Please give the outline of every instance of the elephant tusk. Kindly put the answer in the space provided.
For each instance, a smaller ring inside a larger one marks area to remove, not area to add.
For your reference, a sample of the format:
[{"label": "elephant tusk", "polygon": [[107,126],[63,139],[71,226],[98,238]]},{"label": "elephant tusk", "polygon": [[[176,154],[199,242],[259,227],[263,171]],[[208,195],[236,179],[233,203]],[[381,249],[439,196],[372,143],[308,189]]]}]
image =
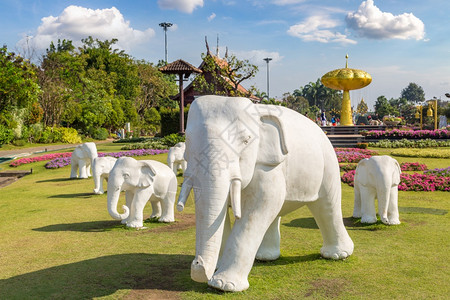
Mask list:
[{"label": "elephant tusk", "polygon": [[179,196],[177,204],[177,210],[181,212],[183,210],[188,197],[192,189],[192,185],[187,181],[183,183]]},{"label": "elephant tusk", "polygon": [[241,217],[241,181],[238,179],[234,179],[231,181],[230,188],[230,195],[231,205],[234,215],[236,219],[240,219]]}]

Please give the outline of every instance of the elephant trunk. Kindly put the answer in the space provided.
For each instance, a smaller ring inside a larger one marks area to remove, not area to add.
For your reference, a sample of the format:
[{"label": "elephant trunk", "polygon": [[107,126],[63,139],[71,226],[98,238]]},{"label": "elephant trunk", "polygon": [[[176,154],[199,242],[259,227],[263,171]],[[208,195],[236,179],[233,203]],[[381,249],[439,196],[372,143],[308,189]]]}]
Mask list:
[{"label": "elephant trunk", "polygon": [[191,277],[194,281],[201,282],[206,282],[211,278],[215,271],[220,251],[224,227],[225,219],[227,213],[228,205],[227,199],[230,187],[230,182],[222,179],[220,184],[206,180],[202,182],[203,188],[195,189],[196,223],[196,256],[191,265]]},{"label": "elephant trunk", "polygon": [[182,185],[178,199],[177,206],[177,210],[181,212],[183,210],[188,197],[191,191],[193,186],[191,180],[191,178],[187,177],[186,178]]},{"label": "elephant trunk", "polygon": [[123,214],[119,214],[117,210],[117,206],[120,194],[121,189],[120,186],[116,186],[112,184],[107,186],[107,199],[108,211],[111,217],[117,220],[123,220],[129,217],[129,209],[127,206],[123,205],[124,212]]},{"label": "elephant trunk", "polygon": [[98,165],[97,158],[94,158],[92,166],[92,170],[94,182],[95,187],[93,192],[96,194],[101,194],[100,189],[100,185],[101,177],[99,173],[98,175]]},{"label": "elephant trunk", "polygon": [[385,177],[384,175],[379,181],[377,188],[378,209],[378,213],[382,222],[386,223],[391,191],[393,183],[392,183],[391,179]]}]

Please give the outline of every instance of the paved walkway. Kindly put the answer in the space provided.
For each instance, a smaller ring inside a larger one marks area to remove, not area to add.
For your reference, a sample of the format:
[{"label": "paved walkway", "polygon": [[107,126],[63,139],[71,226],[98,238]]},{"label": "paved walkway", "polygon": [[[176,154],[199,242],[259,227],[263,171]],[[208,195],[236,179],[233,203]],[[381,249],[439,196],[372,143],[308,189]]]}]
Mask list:
[{"label": "paved walkway", "polygon": [[[33,155],[33,154],[37,154],[49,151],[55,151],[67,149],[76,147],[76,146],[80,144],[62,144],[58,145],[52,145],[42,146],[27,148],[12,150],[0,150],[0,158],[15,158]],[[112,138],[107,140],[99,141],[95,141],[96,144],[100,144],[105,143],[112,142]]]}]

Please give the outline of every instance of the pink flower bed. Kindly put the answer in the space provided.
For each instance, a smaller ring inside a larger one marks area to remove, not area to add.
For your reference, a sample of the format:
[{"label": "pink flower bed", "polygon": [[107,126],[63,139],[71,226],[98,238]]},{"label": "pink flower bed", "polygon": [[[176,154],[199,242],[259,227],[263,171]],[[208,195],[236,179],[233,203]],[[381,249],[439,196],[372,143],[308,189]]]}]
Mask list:
[{"label": "pink flower bed", "polygon": [[423,171],[427,170],[427,166],[424,164],[419,163],[415,162],[415,163],[406,162],[401,164],[400,163],[401,170],[404,171]]},{"label": "pink flower bed", "polygon": [[378,152],[373,150],[356,148],[335,148],[335,150],[338,160],[339,163],[357,163],[361,160],[378,154]]},{"label": "pink flower bed", "polygon": [[47,154],[39,156],[26,158],[21,158],[17,160],[12,161],[9,165],[12,167],[16,167],[21,165],[26,164],[43,161],[52,160],[58,158],[68,157],[70,158],[72,154],[71,152],[68,152],[64,153],[57,153]]},{"label": "pink flower bed", "polygon": [[[411,174],[403,173],[401,175],[401,180],[398,189],[402,191],[450,191],[450,177],[440,176],[432,174],[423,174],[415,173]],[[354,182],[355,170],[350,171],[346,172],[341,176],[341,181],[351,186],[354,186]]]}]

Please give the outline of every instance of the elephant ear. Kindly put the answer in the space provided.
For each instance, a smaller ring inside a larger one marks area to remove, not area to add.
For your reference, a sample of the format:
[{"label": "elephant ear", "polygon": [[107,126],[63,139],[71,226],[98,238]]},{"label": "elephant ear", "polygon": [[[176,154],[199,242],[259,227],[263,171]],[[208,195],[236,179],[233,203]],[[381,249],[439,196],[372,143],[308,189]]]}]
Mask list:
[{"label": "elephant ear", "polygon": [[368,185],[370,182],[369,170],[367,164],[369,163],[369,159],[367,158],[365,158],[358,163],[355,173],[355,181],[358,181],[358,183],[364,186]]},{"label": "elephant ear", "polygon": [[401,168],[398,162],[394,158],[395,169],[394,167],[392,182],[393,186],[398,186],[400,182],[401,178],[400,177],[401,172]]},{"label": "elephant ear", "polygon": [[147,162],[140,162],[141,173],[140,176],[139,181],[137,186],[140,188],[144,188],[149,187],[153,183],[156,172],[152,165]]},{"label": "elephant ear", "polygon": [[260,115],[260,122],[261,120],[259,131],[259,148],[258,152],[257,163],[266,165],[275,166],[283,162],[288,152],[285,139],[285,135],[283,126],[278,117],[271,115]]}]

